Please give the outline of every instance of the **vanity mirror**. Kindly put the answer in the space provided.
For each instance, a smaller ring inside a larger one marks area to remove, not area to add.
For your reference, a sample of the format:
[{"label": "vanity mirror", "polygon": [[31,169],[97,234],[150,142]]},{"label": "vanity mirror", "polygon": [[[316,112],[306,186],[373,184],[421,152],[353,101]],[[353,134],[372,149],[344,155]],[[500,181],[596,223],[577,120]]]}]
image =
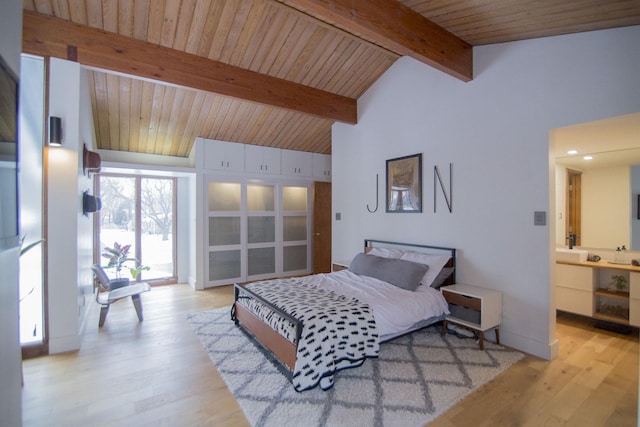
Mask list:
[{"label": "vanity mirror", "polygon": [[[553,141],[556,160],[556,246],[563,246],[567,244],[566,238],[571,234],[579,235],[577,245],[582,247],[612,249],[624,245],[629,249],[640,250],[640,221],[638,217],[638,195],[640,191],[640,113],[626,115],[552,130],[550,134]],[[573,149],[578,153],[569,153]],[[586,161],[585,156],[592,157]]]}]

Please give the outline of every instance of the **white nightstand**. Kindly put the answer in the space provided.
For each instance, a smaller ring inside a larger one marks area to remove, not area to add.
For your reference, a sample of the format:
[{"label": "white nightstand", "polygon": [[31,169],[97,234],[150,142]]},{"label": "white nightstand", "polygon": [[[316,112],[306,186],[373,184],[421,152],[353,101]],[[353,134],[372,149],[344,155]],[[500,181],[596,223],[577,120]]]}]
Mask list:
[{"label": "white nightstand", "polygon": [[493,328],[495,329],[496,342],[499,344],[499,326],[502,321],[502,296],[501,292],[473,285],[457,284],[453,285],[440,287],[441,292],[448,303],[451,314],[447,316],[443,323],[442,335],[446,334],[447,326],[447,321],[470,329],[478,332],[480,349],[484,349],[484,332]]}]

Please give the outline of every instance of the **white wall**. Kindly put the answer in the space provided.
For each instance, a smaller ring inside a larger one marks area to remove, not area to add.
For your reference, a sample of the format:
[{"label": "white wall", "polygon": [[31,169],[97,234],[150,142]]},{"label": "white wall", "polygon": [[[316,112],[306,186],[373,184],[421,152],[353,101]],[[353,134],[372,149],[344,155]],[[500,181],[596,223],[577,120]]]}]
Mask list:
[{"label": "white wall", "polygon": [[[18,258],[19,248],[15,246],[11,248],[0,247],[0,271],[2,271],[2,280],[0,280],[0,415],[2,425],[12,426],[20,426],[22,406],[21,393],[21,358],[19,336],[18,311]],[[22,26],[22,2],[3,0],[0,4],[0,53],[15,73],[19,76]]]},{"label": "white wall", "polygon": [[[364,237],[452,246],[459,249],[457,280],[501,290],[504,296],[502,336],[503,343],[549,359],[556,353],[554,297],[550,284],[555,276],[550,261],[550,248],[555,246],[554,216],[555,194],[554,160],[549,156],[549,131],[555,128],[602,118],[640,111],[640,57],[637,53],[640,26],[620,29],[493,45],[474,48],[475,79],[466,84],[410,58],[399,59],[359,101],[359,121],[356,127],[337,123],[333,127],[333,210],[342,214],[342,220],[333,222],[333,256],[335,260],[348,259],[361,250]],[[385,159],[418,153],[424,154],[424,205],[422,214],[388,214],[384,212]],[[433,167],[438,165],[446,183],[450,162],[453,166],[453,212],[449,213],[439,195],[437,213],[433,211]],[[366,206],[375,204],[375,174],[380,176],[380,209],[374,214],[367,213]],[[548,226],[533,226],[534,210],[547,212]]]},{"label": "white wall", "polygon": [[62,117],[62,147],[48,147],[46,153],[48,157],[47,224],[46,244],[48,248],[47,274],[49,322],[49,353],[58,353],[80,348],[81,330],[84,314],[82,307],[78,305],[83,286],[80,282],[78,273],[80,253],[86,250],[86,237],[78,232],[84,219],[81,208],[82,192],[78,177],[82,175],[81,162],[82,139],[80,131],[81,79],[81,71],[78,63],[51,58],[49,68],[49,116]]},{"label": "white wall", "polygon": [[84,173],[82,160],[83,144],[86,144],[88,150],[95,150],[97,144],[95,135],[91,101],[89,89],[88,73],[86,69],[80,67],[79,96],[79,127],[80,137],[77,142],[78,156],[77,170],[78,174],[78,186],[77,193],[79,197],[77,239],[78,245],[77,259],[78,271],[76,300],[79,311],[80,330],[82,334],[87,326],[86,322],[88,311],[91,306],[91,301],[94,297],[93,288],[93,273],[91,269],[93,262],[93,239],[94,221],[93,214],[82,215],[82,194],[87,189],[90,194],[94,194],[93,188],[95,176]]}]

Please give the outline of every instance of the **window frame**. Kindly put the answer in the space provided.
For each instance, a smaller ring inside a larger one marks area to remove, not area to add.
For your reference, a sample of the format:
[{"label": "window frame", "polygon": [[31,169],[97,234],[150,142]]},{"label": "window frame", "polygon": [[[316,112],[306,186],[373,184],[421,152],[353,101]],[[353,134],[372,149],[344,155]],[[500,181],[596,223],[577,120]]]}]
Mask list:
[{"label": "window frame", "polygon": [[[94,193],[100,197],[100,181],[102,177],[131,178],[135,179],[135,245],[136,252],[133,256],[142,260],[142,244],[141,240],[142,220],[142,215],[141,186],[142,179],[156,179],[171,180],[173,184],[172,199],[172,255],[172,277],[166,277],[155,279],[141,279],[139,276],[135,281],[143,281],[151,286],[173,284],[178,283],[177,270],[177,261],[178,257],[177,250],[178,245],[177,224],[178,219],[177,212],[177,179],[174,177],[161,176],[157,175],[133,174],[110,172],[108,173],[100,173],[94,181]],[[100,212],[94,216],[94,233],[93,237],[94,245],[94,262],[101,263],[101,249],[95,242],[100,242],[100,234],[101,230],[100,223]]]}]

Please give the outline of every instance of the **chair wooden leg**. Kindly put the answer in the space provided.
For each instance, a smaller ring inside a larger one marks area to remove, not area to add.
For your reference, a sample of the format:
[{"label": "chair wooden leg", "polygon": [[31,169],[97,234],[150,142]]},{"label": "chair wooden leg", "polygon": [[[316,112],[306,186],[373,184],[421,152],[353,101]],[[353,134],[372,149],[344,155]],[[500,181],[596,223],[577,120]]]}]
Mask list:
[{"label": "chair wooden leg", "polygon": [[142,307],[140,295],[132,295],[132,301],[136,310],[136,311],[139,321],[143,321]]},{"label": "chair wooden leg", "polygon": [[101,307],[99,321],[99,327],[101,327],[103,326],[107,316],[109,309],[109,305],[102,305]]}]

